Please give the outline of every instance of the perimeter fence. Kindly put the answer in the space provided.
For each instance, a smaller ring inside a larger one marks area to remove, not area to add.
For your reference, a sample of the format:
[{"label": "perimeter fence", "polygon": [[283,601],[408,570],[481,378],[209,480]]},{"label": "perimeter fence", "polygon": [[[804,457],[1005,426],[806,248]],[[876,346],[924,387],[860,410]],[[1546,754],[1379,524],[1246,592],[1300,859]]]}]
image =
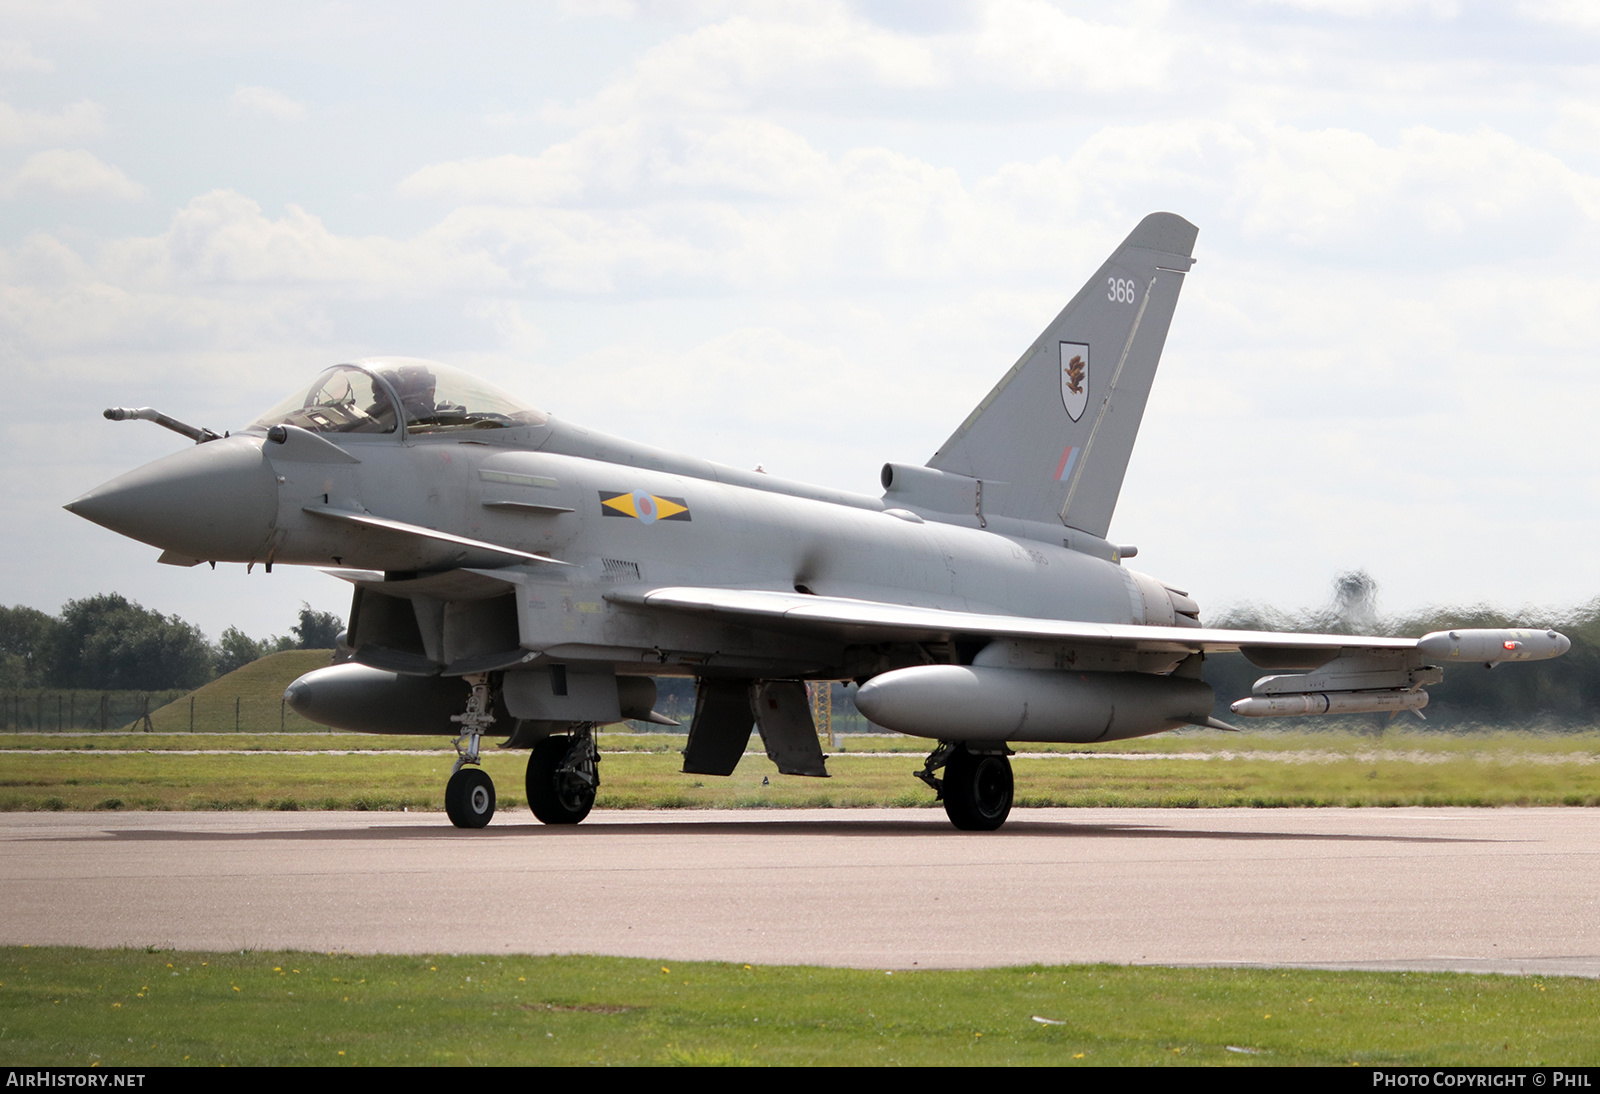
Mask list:
[{"label": "perimeter fence", "polygon": [[[157,691],[68,689],[0,689],[0,732],[150,732],[253,733],[327,731],[288,709],[283,699],[284,684],[298,675],[301,665],[274,674],[256,673],[222,678],[194,692],[180,689]],[[811,686],[811,700],[816,727],[824,737],[885,731],[870,722],[853,707],[853,691],[838,683]],[[644,721],[626,723],[636,732],[685,733],[695,707],[693,680],[668,678],[658,680],[660,694],[655,709],[681,723],[677,726],[660,726]],[[439,732],[448,735],[452,730],[446,725]]]},{"label": "perimeter fence", "polygon": [[160,691],[54,689],[14,689],[0,693],[0,730],[14,732],[80,731],[87,730],[118,731],[144,728],[151,713],[187,694],[184,689]]},{"label": "perimeter fence", "polygon": [[220,693],[217,689],[196,693],[180,690],[144,692],[140,691],[32,690],[0,692],[0,732],[24,733],[45,732],[161,732],[240,733],[326,731],[326,727],[311,723],[285,707],[280,687],[274,695]]}]

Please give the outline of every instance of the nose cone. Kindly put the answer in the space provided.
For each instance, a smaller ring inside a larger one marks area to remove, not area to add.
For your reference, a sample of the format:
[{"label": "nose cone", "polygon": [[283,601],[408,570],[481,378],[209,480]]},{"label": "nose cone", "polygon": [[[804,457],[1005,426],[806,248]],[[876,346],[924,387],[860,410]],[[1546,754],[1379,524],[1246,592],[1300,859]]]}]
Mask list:
[{"label": "nose cone", "polygon": [[238,436],[199,444],[111,480],[65,506],[67,510],[111,530],[174,553],[208,561],[251,561],[265,558],[269,538],[275,526],[278,504],[276,476],[261,450],[260,438]]}]

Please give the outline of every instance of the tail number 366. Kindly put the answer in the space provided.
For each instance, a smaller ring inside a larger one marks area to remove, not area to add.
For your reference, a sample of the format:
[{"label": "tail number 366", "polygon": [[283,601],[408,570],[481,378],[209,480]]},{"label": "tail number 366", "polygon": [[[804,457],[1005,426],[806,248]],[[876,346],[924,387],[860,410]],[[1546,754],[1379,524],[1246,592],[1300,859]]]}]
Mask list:
[{"label": "tail number 366", "polygon": [[1108,278],[1107,298],[1113,302],[1130,303],[1134,300],[1135,284],[1132,280],[1119,278]]}]

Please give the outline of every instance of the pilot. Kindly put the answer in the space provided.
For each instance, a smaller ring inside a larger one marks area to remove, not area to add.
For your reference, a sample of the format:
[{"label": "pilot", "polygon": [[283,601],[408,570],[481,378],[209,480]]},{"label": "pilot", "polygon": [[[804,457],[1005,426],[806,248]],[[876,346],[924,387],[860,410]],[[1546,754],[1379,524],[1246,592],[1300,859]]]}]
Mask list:
[{"label": "pilot", "polygon": [[436,378],[430,369],[424,365],[402,365],[386,374],[401,403],[407,422],[427,421],[435,417]]}]

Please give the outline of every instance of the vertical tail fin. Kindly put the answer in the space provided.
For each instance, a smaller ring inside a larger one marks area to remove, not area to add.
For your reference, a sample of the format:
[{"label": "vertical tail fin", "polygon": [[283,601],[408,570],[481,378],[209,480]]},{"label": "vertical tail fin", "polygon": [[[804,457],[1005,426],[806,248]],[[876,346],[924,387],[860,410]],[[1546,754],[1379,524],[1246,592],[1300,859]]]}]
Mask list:
[{"label": "vertical tail fin", "polygon": [[1142,221],[929,461],[929,467],[982,480],[984,512],[1039,521],[1054,521],[1105,538],[1184,277],[1191,265],[1198,227],[1171,213],[1152,213]]}]

